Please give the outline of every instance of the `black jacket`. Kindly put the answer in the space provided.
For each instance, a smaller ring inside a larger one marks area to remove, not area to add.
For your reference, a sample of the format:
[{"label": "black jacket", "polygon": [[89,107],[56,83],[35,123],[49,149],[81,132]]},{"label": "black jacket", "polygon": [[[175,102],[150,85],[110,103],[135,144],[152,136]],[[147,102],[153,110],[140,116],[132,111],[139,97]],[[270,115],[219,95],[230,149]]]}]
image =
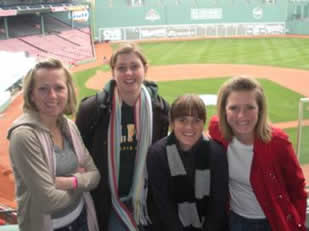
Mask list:
[{"label": "black jacket", "polygon": [[[91,192],[96,209],[100,230],[107,230],[112,203],[111,205],[111,197],[108,179],[107,140],[108,129],[110,113],[111,113],[112,92],[114,91],[115,81],[111,80],[102,91],[96,95],[88,97],[82,100],[76,118],[76,123],[79,129],[83,139],[94,161],[102,176],[98,187]],[[154,82],[144,81],[144,84],[149,92],[152,99],[153,113],[153,142],[158,140],[167,135],[168,129],[168,113],[169,107],[167,102],[157,94],[157,86]]]},{"label": "black jacket", "polygon": [[[175,137],[172,132],[169,136],[164,138],[152,145],[147,156],[147,166],[149,181],[149,188],[152,194],[154,205],[157,209],[157,213],[153,222],[157,230],[164,231],[192,231],[198,229],[190,228],[184,228],[178,216],[177,203],[177,198],[185,199],[187,197],[191,187],[194,189],[194,177],[184,178],[179,182],[179,176],[175,182],[175,177],[171,176],[170,170],[168,164],[166,147]],[[209,199],[206,204],[198,205],[204,207],[202,216],[205,216],[205,224],[203,230],[208,231],[226,231],[227,219],[228,185],[228,167],[226,153],[223,147],[214,140],[201,140],[195,147],[193,152],[184,154],[200,155],[199,156],[207,155],[207,157],[202,159],[209,161],[206,164],[210,170],[211,174],[210,194]],[[202,164],[197,162],[202,158],[192,156],[195,160],[195,166]],[[191,166],[195,169],[198,167]],[[177,182],[181,184],[175,184]],[[185,163],[183,158],[183,163]]]}]

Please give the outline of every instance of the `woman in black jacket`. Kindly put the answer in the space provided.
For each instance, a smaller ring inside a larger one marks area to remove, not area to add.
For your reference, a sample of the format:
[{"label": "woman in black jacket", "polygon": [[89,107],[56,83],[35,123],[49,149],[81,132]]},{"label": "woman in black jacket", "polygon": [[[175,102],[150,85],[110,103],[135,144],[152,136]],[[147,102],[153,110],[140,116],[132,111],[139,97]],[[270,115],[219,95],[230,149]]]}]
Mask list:
[{"label": "woman in black jacket", "polygon": [[203,136],[203,131],[206,120],[206,114],[205,105],[199,96],[195,95],[185,95],[176,99],[171,107],[170,116],[170,124],[173,132],[167,137],[162,139],[150,147],[147,159],[147,165],[150,189],[153,195],[154,203],[158,210],[158,217],[156,226],[159,226],[161,231],[191,231],[195,230],[220,231],[225,231],[226,219],[226,208],[228,196],[228,171],[227,160],[224,149],[221,145],[210,139]]},{"label": "woman in black jacket", "polygon": [[113,79],[107,83],[103,90],[95,96],[88,97],[82,101],[76,119],[76,123],[102,177],[98,186],[92,193],[96,208],[100,230],[109,231],[109,230],[118,231],[127,230],[134,231],[142,227],[149,227],[150,221],[146,202],[147,194],[147,174],[145,170],[145,164],[148,147],[155,141],[167,135],[168,127],[168,105],[164,99],[158,95],[156,83],[145,81],[145,77],[148,67],[147,60],[137,47],[132,44],[124,44],[112,56],[110,60],[110,66],[112,70]]}]

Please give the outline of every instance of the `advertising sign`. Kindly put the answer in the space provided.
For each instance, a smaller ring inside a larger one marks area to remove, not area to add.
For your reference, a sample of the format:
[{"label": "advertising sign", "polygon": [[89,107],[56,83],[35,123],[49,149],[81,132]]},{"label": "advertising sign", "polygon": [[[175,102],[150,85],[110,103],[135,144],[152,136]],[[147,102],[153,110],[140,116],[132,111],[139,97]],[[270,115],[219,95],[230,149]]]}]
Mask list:
[{"label": "advertising sign", "polygon": [[103,34],[103,40],[121,40],[122,38],[122,34],[120,29],[104,29]]},{"label": "advertising sign", "polygon": [[73,11],[72,13],[72,17],[73,21],[86,22],[88,21],[89,16],[89,12],[86,10],[82,10],[84,11]]},{"label": "advertising sign", "polygon": [[155,38],[166,37],[167,33],[167,30],[164,28],[157,28],[155,29],[141,29],[140,32],[141,38]]},{"label": "advertising sign", "polygon": [[13,16],[17,15],[17,10],[0,10],[0,17]]},{"label": "advertising sign", "polygon": [[201,9],[196,8],[192,8],[191,11],[191,19],[194,20],[201,20],[218,19],[222,19],[223,12],[222,8],[199,8]]},{"label": "advertising sign", "polygon": [[69,6],[66,8],[70,11],[82,11],[89,8],[88,7],[87,5],[79,5],[77,6]]},{"label": "advertising sign", "polygon": [[53,7],[50,7],[51,11],[54,12],[62,12],[67,11],[67,7],[63,6],[57,6]]}]

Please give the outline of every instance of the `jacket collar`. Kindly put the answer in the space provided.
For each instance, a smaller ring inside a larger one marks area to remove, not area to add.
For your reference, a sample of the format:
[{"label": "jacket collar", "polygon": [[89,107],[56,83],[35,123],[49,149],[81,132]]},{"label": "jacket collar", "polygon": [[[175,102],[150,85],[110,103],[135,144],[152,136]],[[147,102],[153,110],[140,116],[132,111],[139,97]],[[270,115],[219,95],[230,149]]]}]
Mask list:
[{"label": "jacket collar", "polygon": [[[98,95],[102,94],[104,95],[103,99],[99,105],[101,105],[98,107],[105,108],[110,107],[112,103],[112,100],[114,89],[116,85],[116,81],[113,79],[108,82],[107,83],[102,90],[103,92],[98,93],[97,97],[101,97]],[[143,83],[148,91],[150,95],[152,102],[156,104],[156,103],[160,105],[159,103],[156,99],[158,95],[158,87],[156,83],[152,81],[144,80]]]}]

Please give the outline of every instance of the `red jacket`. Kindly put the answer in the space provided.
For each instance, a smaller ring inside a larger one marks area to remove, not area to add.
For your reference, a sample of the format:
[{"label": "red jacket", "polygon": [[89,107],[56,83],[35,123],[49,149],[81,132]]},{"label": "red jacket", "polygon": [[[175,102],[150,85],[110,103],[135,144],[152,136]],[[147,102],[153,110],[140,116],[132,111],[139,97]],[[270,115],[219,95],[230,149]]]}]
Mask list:
[{"label": "red jacket", "polygon": [[[305,179],[303,173],[296,156],[291,143],[288,139],[288,136],[281,130],[277,128],[272,128],[272,138],[269,143],[265,143],[257,138],[254,143],[254,154],[252,162],[250,180],[253,190],[270,224],[273,231],[305,231],[306,207],[306,203],[307,195],[305,191]],[[223,144],[227,148],[228,142],[222,136],[219,129],[218,119],[215,115],[211,120],[209,126],[209,133],[212,138]]]}]

